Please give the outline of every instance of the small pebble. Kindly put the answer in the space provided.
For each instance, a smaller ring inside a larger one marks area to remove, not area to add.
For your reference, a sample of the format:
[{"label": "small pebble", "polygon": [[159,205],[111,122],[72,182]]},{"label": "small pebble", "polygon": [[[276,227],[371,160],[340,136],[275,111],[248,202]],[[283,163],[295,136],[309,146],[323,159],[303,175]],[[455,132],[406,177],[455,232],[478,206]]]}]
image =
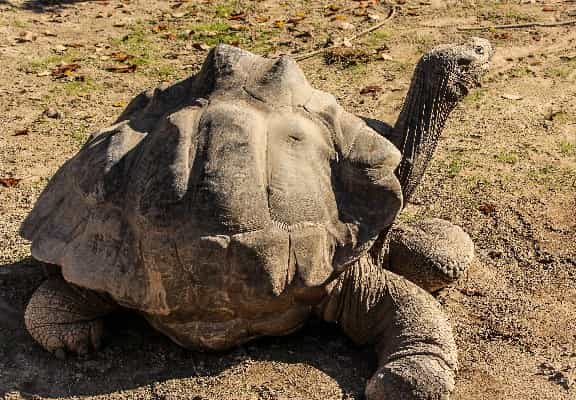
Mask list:
[{"label": "small pebble", "polygon": [[48,108],[44,111],[44,115],[49,118],[58,119],[62,118],[62,113],[57,110],[53,108]]}]

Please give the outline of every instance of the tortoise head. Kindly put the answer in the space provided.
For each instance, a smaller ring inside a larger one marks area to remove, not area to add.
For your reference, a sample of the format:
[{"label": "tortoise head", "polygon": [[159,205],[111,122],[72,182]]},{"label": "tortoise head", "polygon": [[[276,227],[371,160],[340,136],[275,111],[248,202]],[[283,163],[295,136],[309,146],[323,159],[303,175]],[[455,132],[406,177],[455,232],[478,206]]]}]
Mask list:
[{"label": "tortoise head", "polygon": [[490,61],[494,53],[494,49],[488,40],[480,38],[472,37],[462,44],[450,44],[437,46],[422,57],[416,70],[421,73],[426,89],[444,94],[447,100],[456,102],[464,98],[471,89],[480,86],[481,80],[489,68]]}]

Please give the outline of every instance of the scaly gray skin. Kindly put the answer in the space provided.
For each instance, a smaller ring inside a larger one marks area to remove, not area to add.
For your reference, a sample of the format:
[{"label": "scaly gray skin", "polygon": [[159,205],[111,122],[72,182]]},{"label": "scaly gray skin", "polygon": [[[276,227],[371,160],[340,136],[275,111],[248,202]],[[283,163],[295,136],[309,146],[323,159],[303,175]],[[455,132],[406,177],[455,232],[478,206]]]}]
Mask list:
[{"label": "scaly gray skin", "polygon": [[[440,135],[451,112],[472,88],[479,86],[482,77],[487,71],[494,50],[487,40],[479,38],[470,38],[463,46],[442,46],[422,57],[415,70],[406,101],[394,127],[380,121],[367,118],[363,118],[368,125],[395,144],[402,154],[402,161],[395,172],[402,186],[404,206],[408,203],[425,172],[437,146]],[[426,242],[425,248],[434,246],[436,254],[443,242],[434,242],[429,239],[430,228],[436,231],[448,230],[444,233],[452,238],[443,252],[461,253],[456,256],[459,261],[469,260],[457,268],[447,265],[440,265],[437,260],[421,263],[417,260],[425,255],[419,250],[417,258],[409,257],[407,252],[403,251],[405,261],[400,261],[400,257],[396,255],[396,262],[405,266],[393,269],[430,291],[434,291],[459,278],[469,264],[473,254],[473,248],[467,234],[451,226],[448,222],[435,219],[436,228],[431,228],[431,221],[426,222],[429,231],[420,231],[420,225],[397,227],[398,230],[411,230],[410,240],[420,236],[419,242]],[[389,235],[387,231],[381,233],[370,253],[377,264],[386,262],[385,255],[386,240],[396,241],[408,239],[405,235]],[[422,243],[398,243],[389,250],[422,247]],[[430,270],[431,264],[439,267],[434,271]],[[443,273],[449,269],[450,273]]]},{"label": "scaly gray skin", "polygon": [[[454,385],[456,350],[449,325],[434,298],[413,283],[373,262],[368,252],[381,232],[388,232],[402,205],[402,186],[394,174],[401,157],[394,145],[359,119],[343,110],[331,95],[312,89],[295,63],[286,57],[270,61],[224,44],[212,50],[198,75],[139,96],[128,106],[115,125],[92,136],[82,150],[56,173],[22,226],[21,234],[32,242],[32,255],[41,261],[60,266],[62,278],[51,278],[33,294],[24,318],[31,335],[48,351],[83,353],[99,346],[102,317],[121,305],[141,312],[152,325],[185,347],[219,351],[263,335],[283,335],[297,330],[313,312],[328,321],[337,322],[356,343],[374,345],[379,359],[379,369],[367,386],[367,399],[448,399]],[[453,66],[478,45],[477,39],[472,45],[439,47],[424,57],[432,67],[425,80],[441,80],[445,91],[461,99],[457,81],[443,79],[454,76]],[[413,104],[418,93],[412,90],[406,103]],[[482,42],[486,53],[492,52],[489,43]]]},{"label": "scaly gray skin", "polygon": [[464,274],[474,258],[474,246],[470,237],[459,227],[441,219],[431,218],[409,224],[399,224],[392,229],[389,241],[388,269],[408,279],[419,286],[430,292],[434,292],[455,282]]}]

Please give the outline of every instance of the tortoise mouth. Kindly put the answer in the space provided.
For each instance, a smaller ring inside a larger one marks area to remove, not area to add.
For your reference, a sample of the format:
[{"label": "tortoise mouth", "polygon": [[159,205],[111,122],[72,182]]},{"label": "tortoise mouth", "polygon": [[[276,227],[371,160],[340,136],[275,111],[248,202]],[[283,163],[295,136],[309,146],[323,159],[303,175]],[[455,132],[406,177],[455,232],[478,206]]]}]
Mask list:
[{"label": "tortoise mouth", "polygon": [[460,67],[451,73],[451,79],[454,91],[457,99],[461,99],[469,94],[471,90],[478,88],[482,86],[481,80],[487,70],[487,65],[478,65],[473,67],[465,68]]},{"label": "tortoise mouth", "polygon": [[457,88],[459,89],[461,97],[462,96],[466,96],[468,95],[470,90],[467,85],[463,82],[461,81],[457,81],[456,84]]}]

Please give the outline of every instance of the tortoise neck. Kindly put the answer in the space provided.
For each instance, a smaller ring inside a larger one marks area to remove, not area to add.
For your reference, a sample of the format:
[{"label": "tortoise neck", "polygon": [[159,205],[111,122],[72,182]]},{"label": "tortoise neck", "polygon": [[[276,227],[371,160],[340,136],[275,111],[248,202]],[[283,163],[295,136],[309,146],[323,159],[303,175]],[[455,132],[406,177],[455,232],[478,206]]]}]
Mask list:
[{"label": "tortoise neck", "polygon": [[393,139],[394,143],[402,153],[402,160],[396,172],[402,187],[405,204],[409,199],[420,181],[436,148],[438,140],[447,119],[457,102],[448,98],[447,93],[448,74],[443,75],[435,81],[430,81],[430,73],[426,73],[426,66],[418,65],[411,83],[409,91],[401,112],[395,125]]}]

